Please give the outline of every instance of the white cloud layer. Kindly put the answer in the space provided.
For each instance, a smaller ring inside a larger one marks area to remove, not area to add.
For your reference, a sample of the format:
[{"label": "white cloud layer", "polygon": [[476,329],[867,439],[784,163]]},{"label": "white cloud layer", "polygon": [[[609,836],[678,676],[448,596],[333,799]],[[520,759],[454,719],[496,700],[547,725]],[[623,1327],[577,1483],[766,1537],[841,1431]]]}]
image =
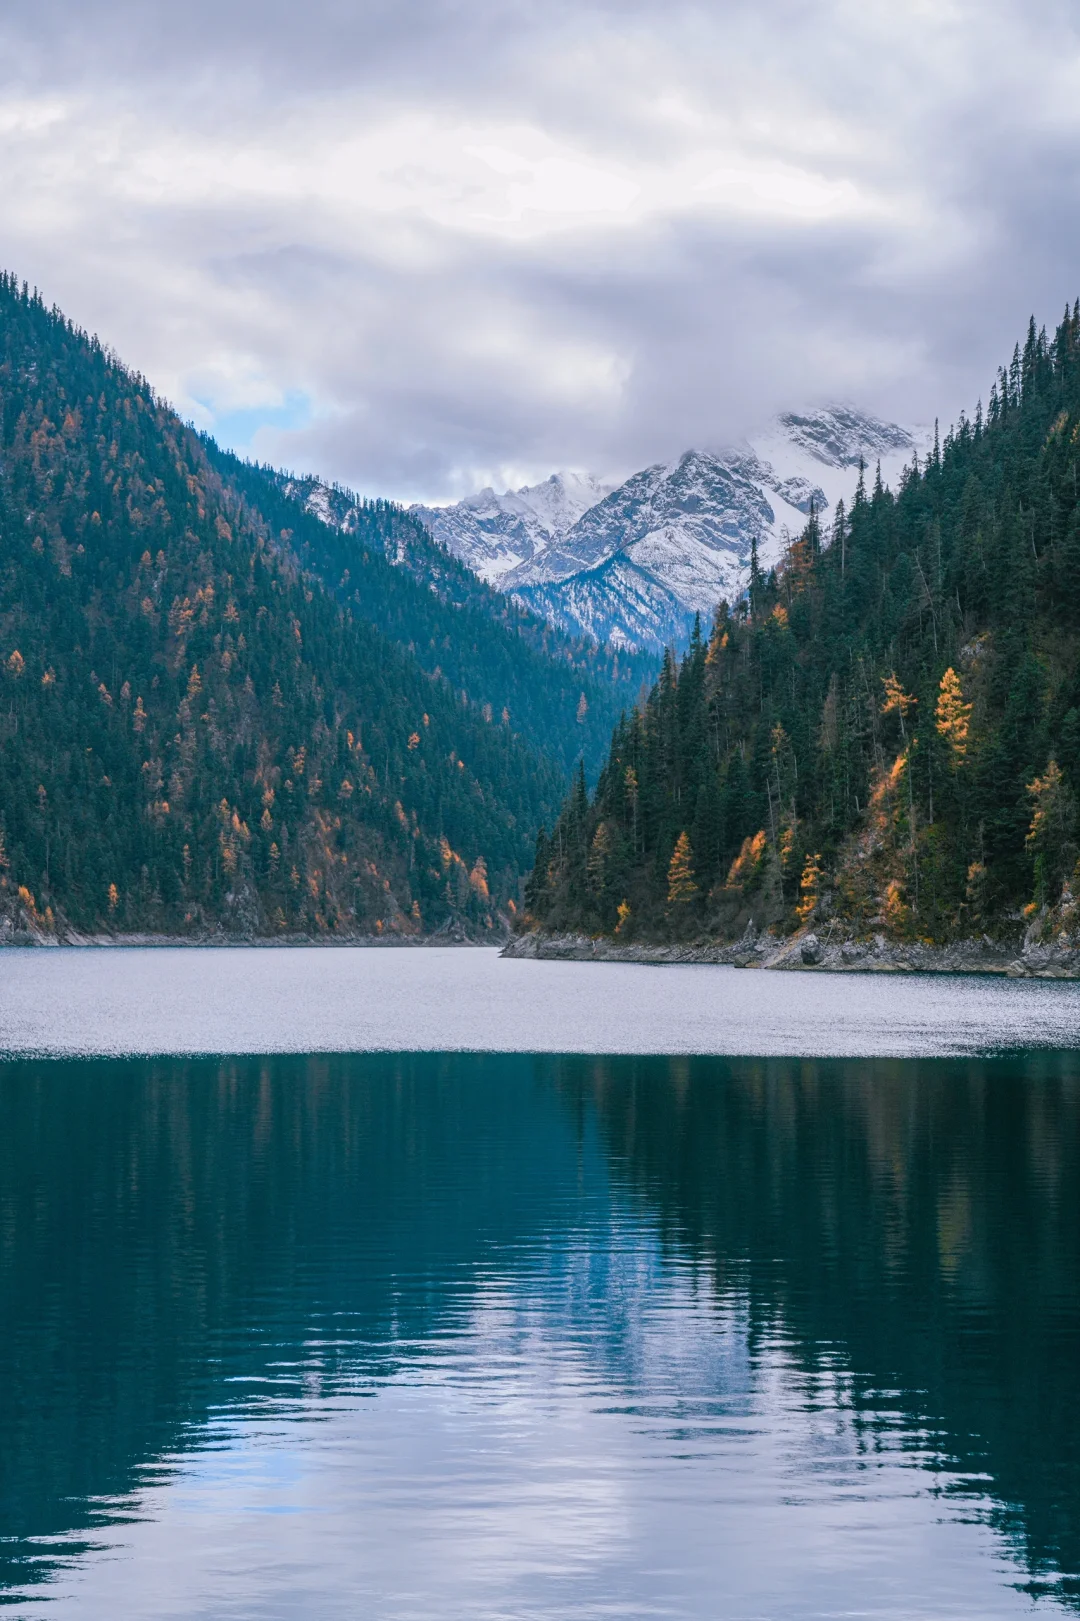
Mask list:
[{"label": "white cloud layer", "polygon": [[186,413],[244,449],[378,493],[435,500],[572,466],[607,475],[744,430],[775,407],[843,396],[900,418],[949,417],[984,390],[1030,311],[1051,322],[1080,288],[1080,38],[1075,11],[1047,0],[774,0],[774,4],[463,0],[159,3],[153,0],[9,0],[0,19],[0,259],[113,345]]}]

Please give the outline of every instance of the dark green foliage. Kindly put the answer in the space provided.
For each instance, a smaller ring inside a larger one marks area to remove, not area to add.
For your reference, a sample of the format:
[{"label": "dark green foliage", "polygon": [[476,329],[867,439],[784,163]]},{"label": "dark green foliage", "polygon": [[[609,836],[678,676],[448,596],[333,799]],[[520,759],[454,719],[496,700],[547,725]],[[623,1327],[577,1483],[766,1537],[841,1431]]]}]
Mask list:
[{"label": "dark green foliage", "polygon": [[[99,928],[420,932],[457,917],[482,930],[517,894],[539,823],[556,809],[583,730],[574,717],[583,687],[595,695],[600,685],[565,657],[551,658],[507,627],[418,584],[375,549],[351,541],[348,563],[358,582],[341,592],[335,533],[303,514],[261,475],[206,444],[100,347],[7,277],[0,298],[0,923]],[[555,667],[553,708],[529,711],[529,733],[493,707],[504,691],[528,710],[510,667],[516,645],[533,688]],[[392,533],[402,515],[379,507],[370,523]],[[547,725],[557,745],[547,757],[537,747]],[[441,674],[432,659],[445,646]]]},{"label": "dark green foliage", "polygon": [[[1034,904],[1061,907],[1072,925],[1073,807],[1080,783],[1080,323],[1080,306],[1067,313],[1052,341],[1033,327],[992,390],[988,412],[960,422],[895,492],[861,483],[850,512],[837,511],[826,545],[815,518],[772,575],[755,574],[748,601],[719,610],[707,648],[696,638],[678,668],[670,655],[647,701],[619,724],[593,801],[583,810],[574,796],[541,846],[545,863],[529,882],[530,911],[547,926],[653,934],[740,931],[750,916],[779,928],[835,917],[846,926],[939,939],[1003,924]],[[604,847],[628,853],[617,882],[581,884],[572,853],[604,826]],[[668,864],[683,831],[692,845],[698,897],[674,916],[668,902]]]},{"label": "dark green foliage", "polygon": [[[302,567],[314,573],[351,609],[411,653],[428,673],[441,675],[478,710],[508,722],[533,747],[558,759],[569,776],[581,755],[592,777],[602,764],[617,716],[655,676],[656,661],[648,656],[608,650],[590,642],[573,641],[487,585],[434,540],[415,517],[390,502],[360,502],[350,492],[288,477],[271,468],[251,466],[204,440],[211,463],[263,514]],[[328,509],[326,523],[304,506],[315,488]]]}]

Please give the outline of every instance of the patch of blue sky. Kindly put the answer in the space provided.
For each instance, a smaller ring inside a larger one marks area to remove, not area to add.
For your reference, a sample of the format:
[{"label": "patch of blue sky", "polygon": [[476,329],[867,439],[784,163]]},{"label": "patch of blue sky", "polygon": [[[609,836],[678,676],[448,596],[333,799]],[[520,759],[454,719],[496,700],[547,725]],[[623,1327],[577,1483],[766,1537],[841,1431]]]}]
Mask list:
[{"label": "patch of blue sky", "polygon": [[310,425],[314,415],[311,397],[301,389],[288,392],[280,404],[263,404],[229,409],[217,407],[211,399],[195,397],[195,402],[207,416],[207,429],[221,446],[242,455],[256,454],[256,440],[267,430],[278,433],[300,430]]}]

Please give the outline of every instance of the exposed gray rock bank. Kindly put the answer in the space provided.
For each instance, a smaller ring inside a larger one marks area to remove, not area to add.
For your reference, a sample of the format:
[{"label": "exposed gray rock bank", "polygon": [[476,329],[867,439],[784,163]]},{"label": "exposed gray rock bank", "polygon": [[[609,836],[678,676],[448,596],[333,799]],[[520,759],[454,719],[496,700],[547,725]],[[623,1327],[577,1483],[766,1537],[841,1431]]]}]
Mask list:
[{"label": "exposed gray rock bank", "polygon": [[1011,943],[984,938],[964,940],[941,946],[890,942],[880,935],[867,939],[852,939],[833,934],[805,933],[783,939],[755,932],[752,925],[737,943],[725,945],[707,942],[676,944],[625,943],[606,937],[590,938],[584,935],[528,933],[510,940],[502,954],[509,958],[661,964],[724,964],[737,967],[802,971],[894,973],[901,972],[976,973],[1056,979],[1080,979],[1080,943],[1071,938],[1046,945],[1019,936]]},{"label": "exposed gray rock bank", "polygon": [[502,945],[508,937],[504,931],[468,932],[463,928],[444,928],[426,935],[367,934],[361,935],[326,935],[286,934],[270,936],[220,930],[176,935],[156,934],[147,932],[85,933],[62,927],[50,932],[40,929],[12,927],[8,919],[0,918],[0,947],[43,948],[80,947],[189,947],[193,948],[234,947],[359,947],[409,949],[437,946],[490,947]]}]

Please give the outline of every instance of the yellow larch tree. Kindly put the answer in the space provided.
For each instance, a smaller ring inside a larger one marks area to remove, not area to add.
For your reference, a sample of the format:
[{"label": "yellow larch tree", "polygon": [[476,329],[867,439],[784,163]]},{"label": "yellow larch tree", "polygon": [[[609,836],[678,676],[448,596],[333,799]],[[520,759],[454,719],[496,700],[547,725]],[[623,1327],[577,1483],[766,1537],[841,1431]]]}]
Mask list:
[{"label": "yellow larch tree", "polygon": [[823,876],[820,853],[807,855],[800,882],[800,899],[796,910],[801,924],[805,924],[809,922],[818,904]]},{"label": "yellow larch tree", "polygon": [[901,733],[906,742],[906,717],[910,709],[917,704],[916,696],[905,693],[895,673],[883,678],[885,697],[882,707],[881,714],[886,715],[897,713],[900,723]]},{"label": "yellow larch tree", "polygon": [[964,701],[963,691],[960,680],[954,668],[950,667],[945,672],[941,680],[935,712],[935,723],[938,734],[946,742],[954,767],[962,764],[967,754],[972,705]]},{"label": "yellow larch tree", "polygon": [[694,876],[693,853],[689,835],[683,830],[677,841],[668,867],[668,906],[680,906],[689,903],[697,893],[698,888]]}]

